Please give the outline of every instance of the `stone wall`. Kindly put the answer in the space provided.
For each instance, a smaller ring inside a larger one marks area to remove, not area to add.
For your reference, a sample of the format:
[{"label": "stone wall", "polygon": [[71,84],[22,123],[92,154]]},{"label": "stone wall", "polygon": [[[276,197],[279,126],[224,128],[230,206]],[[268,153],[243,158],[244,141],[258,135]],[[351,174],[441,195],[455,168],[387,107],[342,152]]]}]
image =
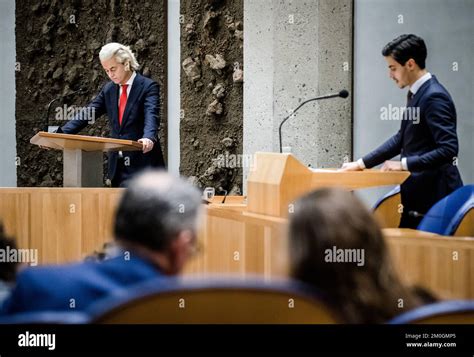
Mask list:
[{"label": "stone wall", "polygon": [[181,157],[180,170],[181,174],[188,176],[200,187],[214,187],[218,193],[240,194],[242,187],[242,170],[229,159],[234,155],[242,153],[243,71],[243,0],[181,0],[181,111],[180,134]]},{"label": "stone wall", "polygon": [[[62,152],[43,150],[29,143],[30,138],[45,126],[46,105],[53,99],[83,87],[90,91],[86,94],[79,94],[53,105],[50,112],[51,125],[61,125],[65,123],[53,121],[58,111],[64,104],[68,105],[85,106],[108,80],[99,62],[98,54],[102,45],[109,42],[119,42],[130,45],[136,55],[143,74],[151,77],[159,83],[161,88],[161,144],[166,156],[166,109],[164,105],[166,101],[166,2],[147,0],[16,0],[16,44],[17,62],[20,67],[16,74],[16,122],[17,152],[20,162],[17,172],[17,186],[62,186]],[[104,116],[84,129],[83,135],[108,136],[107,118]]]}]

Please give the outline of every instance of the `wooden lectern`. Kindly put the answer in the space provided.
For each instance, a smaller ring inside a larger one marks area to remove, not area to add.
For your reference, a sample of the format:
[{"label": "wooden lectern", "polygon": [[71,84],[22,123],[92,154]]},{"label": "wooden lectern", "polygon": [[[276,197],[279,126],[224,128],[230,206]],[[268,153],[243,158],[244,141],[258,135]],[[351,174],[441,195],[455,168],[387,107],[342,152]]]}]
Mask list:
[{"label": "wooden lectern", "polygon": [[389,185],[399,185],[409,177],[410,172],[383,172],[379,170],[366,170],[355,172],[345,172],[336,170],[322,169],[315,170],[307,167],[290,154],[270,153],[257,152],[254,156],[253,164],[249,171],[246,202],[242,197],[228,197],[225,204],[221,198],[217,198],[210,204],[205,206],[206,214],[201,234],[204,253],[187,267],[187,272],[195,274],[209,273],[248,274],[262,274],[267,278],[287,275],[289,266],[287,229],[290,205],[299,197],[317,188],[336,186],[351,190],[362,188]]},{"label": "wooden lectern", "polygon": [[103,187],[103,152],[108,151],[135,151],[142,150],[142,144],[136,141],[78,135],[65,134],[42,132],[38,132],[30,141],[30,143],[40,146],[59,150],[63,150],[63,187]]},{"label": "wooden lectern", "polygon": [[254,163],[249,173],[247,192],[248,212],[279,217],[287,217],[289,206],[296,198],[312,190],[322,187],[340,186],[351,190],[370,187],[401,184],[409,177],[410,173],[405,171],[397,171],[383,172],[379,170],[369,170],[346,172],[339,171],[335,169],[311,169],[307,167],[290,154],[256,152]]}]

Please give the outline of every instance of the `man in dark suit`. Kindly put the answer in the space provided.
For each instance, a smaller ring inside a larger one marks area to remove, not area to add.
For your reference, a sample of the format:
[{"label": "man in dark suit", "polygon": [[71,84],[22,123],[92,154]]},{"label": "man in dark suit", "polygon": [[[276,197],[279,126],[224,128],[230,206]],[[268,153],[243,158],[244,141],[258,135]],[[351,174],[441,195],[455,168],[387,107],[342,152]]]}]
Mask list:
[{"label": "man in dark suit", "polygon": [[[411,172],[410,176],[401,186],[401,198],[403,209],[400,227],[409,228],[416,228],[421,220],[420,214],[424,214],[438,201],[463,185],[457,166],[458,144],[456,129],[456,110],[450,94],[425,68],[427,53],[426,45],[421,37],[412,34],[400,36],[389,43],[383,48],[382,53],[388,65],[390,78],[401,88],[408,86],[407,103],[400,129],[396,134],[379,147],[356,162],[346,163],[342,166],[342,170],[363,170],[383,163],[382,171],[406,170]],[[401,155],[401,161],[389,161],[397,155]]]},{"label": "man in dark suit", "polygon": [[111,80],[105,85],[97,96],[88,106],[91,110],[84,110],[76,117],[57,130],[58,133],[75,134],[106,112],[109,120],[110,131],[113,138],[140,141],[143,145],[143,152],[138,151],[122,152],[109,152],[108,157],[108,176],[113,187],[125,186],[127,180],[140,170],[146,167],[164,167],[164,161],[159,142],[158,134],[159,126],[159,87],[157,83],[150,79],[143,76],[135,71],[140,67],[129,47],[116,43],[110,43],[102,47],[99,56],[102,66]]},{"label": "man in dark suit", "polygon": [[115,256],[102,262],[86,262],[61,266],[28,268],[17,275],[16,286],[2,307],[0,314],[7,315],[25,312],[42,311],[85,311],[93,301],[127,291],[135,284],[162,277],[164,285],[172,277],[178,275],[191,255],[195,252],[197,227],[201,203],[201,196],[198,190],[186,181],[163,172],[149,171],[140,174],[132,179],[121,200],[115,217],[114,232],[120,250]]}]

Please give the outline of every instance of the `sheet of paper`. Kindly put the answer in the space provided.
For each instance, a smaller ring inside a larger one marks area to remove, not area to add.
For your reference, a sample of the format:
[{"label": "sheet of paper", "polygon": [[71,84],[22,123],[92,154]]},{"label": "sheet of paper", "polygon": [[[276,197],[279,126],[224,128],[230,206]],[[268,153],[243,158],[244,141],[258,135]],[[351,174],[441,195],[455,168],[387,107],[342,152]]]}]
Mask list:
[{"label": "sheet of paper", "polygon": [[315,168],[311,168],[309,169],[313,172],[322,173],[330,173],[339,172],[338,169],[321,169]]}]

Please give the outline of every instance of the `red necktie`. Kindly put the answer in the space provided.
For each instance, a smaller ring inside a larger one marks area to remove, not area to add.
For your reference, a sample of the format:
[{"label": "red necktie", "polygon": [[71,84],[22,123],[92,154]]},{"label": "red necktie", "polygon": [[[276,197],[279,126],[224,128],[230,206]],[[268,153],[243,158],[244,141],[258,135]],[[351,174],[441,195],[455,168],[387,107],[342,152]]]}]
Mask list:
[{"label": "red necktie", "polygon": [[119,102],[119,125],[123,124],[122,123],[122,120],[126,105],[127,99],[127,89],[128,85],[122,85],[122,91]]}]

